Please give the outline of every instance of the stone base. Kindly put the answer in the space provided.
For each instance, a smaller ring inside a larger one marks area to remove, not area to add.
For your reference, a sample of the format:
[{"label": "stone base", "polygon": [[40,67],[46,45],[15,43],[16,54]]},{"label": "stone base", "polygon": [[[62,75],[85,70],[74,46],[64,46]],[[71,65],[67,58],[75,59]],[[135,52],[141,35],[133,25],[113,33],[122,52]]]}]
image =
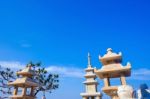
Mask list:
[{"label": "stone base", "polygon": [[99,92],[95,92],[97,93],[83,93],[79,94],[84,98],[82,99],[90,99],[88,98],[97,99],[101,99],[101,93]]},{"label": "stone base", "polygon": [[11,99],[35,99],[35,97],[29,96],[16,95],[14,95],[9,98]]}]

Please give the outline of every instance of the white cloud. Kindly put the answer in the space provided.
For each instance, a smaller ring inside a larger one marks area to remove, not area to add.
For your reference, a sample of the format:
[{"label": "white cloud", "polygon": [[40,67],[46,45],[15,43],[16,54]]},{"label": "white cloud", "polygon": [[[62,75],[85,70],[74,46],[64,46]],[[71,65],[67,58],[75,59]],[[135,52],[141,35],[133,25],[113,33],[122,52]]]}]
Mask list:
[{"label": "white cloud", "polygon": [[[46,70],[51,73],[56,73],[60,75],[61,76],[65,77],[69,77],[82,78],[84,74],[84,69],[71,67],[58,66],[54,65],[49,65],[51,66],[46,67]],[[17,61],[0,61],[0,66],[6,68],[11,68],[13,70],[23,69],[25,66],[26,65],[22,63]]]},{"label": "white cloud", "polygon": [[[46,68],[49,72],[56,73],[57,73],[65,77],[70,77],[83,78],[83,77],[85,73],[83,68],[78,68],[70,67],[56,66],[49,66]],[[128,79],[132,80],[130,79],[135,80],[150,80],[150,69],[142,68],[138,68],[140,69],[133,69],[131,72],[131,77]]]},{"label": "white cloud", "polygon": [[84,74],[84,69],[71,67],[55,66],[49,66],[45,69],[48,70],[50,72],[55,73],[59,73],[57,74],[61,75],[65,77],[69,77],[82,78]]},{"label": "white cloud", "polygon": [[21,68],[25,67],[25,65],[17,61],[0,61],[0,66],[6,68],[19,69],[23,69]]},{"label": "white cloud", "polygon": [[[84,74],[85,74],[84,69],[85,68],[76,68],[71,66],[65,67],[67,66],[49,65],[51,66],[47,66],[46,69],[48,72],[55,73],[59,74],[60,76],[67,77],[79,78],[83,78]],[[142,68],[138,68],[140,69],[134,69],[130,72],[132,72],[131,77],[129,77],[130,81],[131,79],[134,80],[150,80],[150,69]],[[16,70],[21,69],[25,67],[25,64],[22,63],[18,61],[0,61],[0,66],[1,66],[5,68],[10,68],[14,70],[14,69]]]},{"label": "white cloud", "polygon": [[138,80],[150,80],[150,69],[142,68],[134,70],[132,70],[132,72],[131,79]]}]

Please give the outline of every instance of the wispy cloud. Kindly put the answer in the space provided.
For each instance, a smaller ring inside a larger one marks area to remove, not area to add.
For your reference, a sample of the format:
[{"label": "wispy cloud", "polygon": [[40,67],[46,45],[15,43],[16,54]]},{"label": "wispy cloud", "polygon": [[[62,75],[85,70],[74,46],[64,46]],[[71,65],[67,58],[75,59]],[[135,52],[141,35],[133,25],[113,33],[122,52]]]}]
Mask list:
[{"label": "wispy cloud", "polygon": [[[49,65],[51,66],[47,66],[46,69],[48,72],[52,73],[56,73],[60,75],[61,76],[66,77],[81,78],[83,77],[84,73],[84,69],[71,67],[67,67],[55,65]],[[0,61],[0,66],[6,68],[11,68],[13,70],[23,69],[25,66],[26,65],[22,63],[17,61]]]},{"label": "wispy cloud", "polygon": [[150,80],[150,69],[142,68],[134,70],[132,70],[132,72],[131,79],[136,80]]},{"label": "wispy cloud", "polygon": [[[84,73],[85,75],[84,68],[79,68],[71,66],[66,66],[54,65],[50,65],[46,67],[46,70],[51,73],[56,73],[60,75],[60,76],[67,77],[79,78],[83,78]],[[150,80],[150,69],[142,68],[138,68],[140,69],[134,69],[131,71],[132,73],[130,78],[128,79],[137,80]],[[14,69],[16,70],[24,68],[26,66],[25,64],[18,61],[0,61],[0,66],[4,67],[5,68],[10,68],[14,70]]]},{"label": "wispy cloud", "polygon": [[[77,68],[71,67],[73,68],[69,67],[57,66],[50,66],[46,68],[48,71],[53,73],[57,73],[65,77],[70,77],[83,78],[83,76],[85,73],[83,68]],[[137,80],[150,80],[150,69],[142,68],[138,68],[140,69],[134,69],[130,72],[132,73],[130,78],[128,79]]]},{"label": "wispy cloud", "polygon": [[0,66],[6,68],[19,69],[23,69],[21,68],[25,67],[25,65],[17,61],[0,61]]},{"label": "wispy cloud", "polygon": [[54,73],[58,73],[58,74],[63,76],[64,77],[69,77],[82,78],[84,74],[84,69],[71,67],[55,66],[49,66],[45,69],[48,70],[50,72]]},{"label": "wispy cloud", "polygon": [[18,41],[20,42],[18,43],[20,47],[27,48],[33,47],[32,46],[30,42],[31,41],[24,40],[20,40],[22,41]]}]

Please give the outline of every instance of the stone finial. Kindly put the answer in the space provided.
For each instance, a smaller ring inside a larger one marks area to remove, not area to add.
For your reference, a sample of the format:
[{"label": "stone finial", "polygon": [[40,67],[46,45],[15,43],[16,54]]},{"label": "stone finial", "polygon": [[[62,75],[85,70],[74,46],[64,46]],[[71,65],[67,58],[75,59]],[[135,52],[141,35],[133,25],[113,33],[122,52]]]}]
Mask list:
[{"label": "stone finial", "polygon": [[111,49],[113,48],[108,48],[107,51],[107,53],[111,52],[111,54],[113,50]]},{"label": "stone finial", "polygon": [[89,51],[88,54],[88,67],[91,67],[91,57]]}]

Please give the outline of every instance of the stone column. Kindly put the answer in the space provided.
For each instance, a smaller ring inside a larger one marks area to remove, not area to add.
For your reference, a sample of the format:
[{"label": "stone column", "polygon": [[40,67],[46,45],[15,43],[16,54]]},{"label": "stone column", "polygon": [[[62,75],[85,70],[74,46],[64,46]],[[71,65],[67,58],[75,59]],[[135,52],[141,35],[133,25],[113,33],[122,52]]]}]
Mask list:
[{"label": "stone column", "polygon": [[124,75],[122,74],[120,78],[121,82],[122,85],[126,85],[126,79]]},{"label": "stone column", "polygon": [[31,91],[30,95],[33,96],[34,92],[34,87],[31,87]]},{"label": "stone column", "polygon": [[104,86],[107,87],[110,85],[109,78],[104,78]]},{"label": "stone column", "polygon": [[13,95],[17,95],[18,91],[18,87],[15,87],[14,90]]},{"label": "stone column", "polygon": [[94,99],[101,99],[100,96],[96,96],[96,98]]},{"label": "stone column", "polygon": [[27,88],[25,86],[22,91],[22,95],[25,96],[26,94],[26,92]]}]

